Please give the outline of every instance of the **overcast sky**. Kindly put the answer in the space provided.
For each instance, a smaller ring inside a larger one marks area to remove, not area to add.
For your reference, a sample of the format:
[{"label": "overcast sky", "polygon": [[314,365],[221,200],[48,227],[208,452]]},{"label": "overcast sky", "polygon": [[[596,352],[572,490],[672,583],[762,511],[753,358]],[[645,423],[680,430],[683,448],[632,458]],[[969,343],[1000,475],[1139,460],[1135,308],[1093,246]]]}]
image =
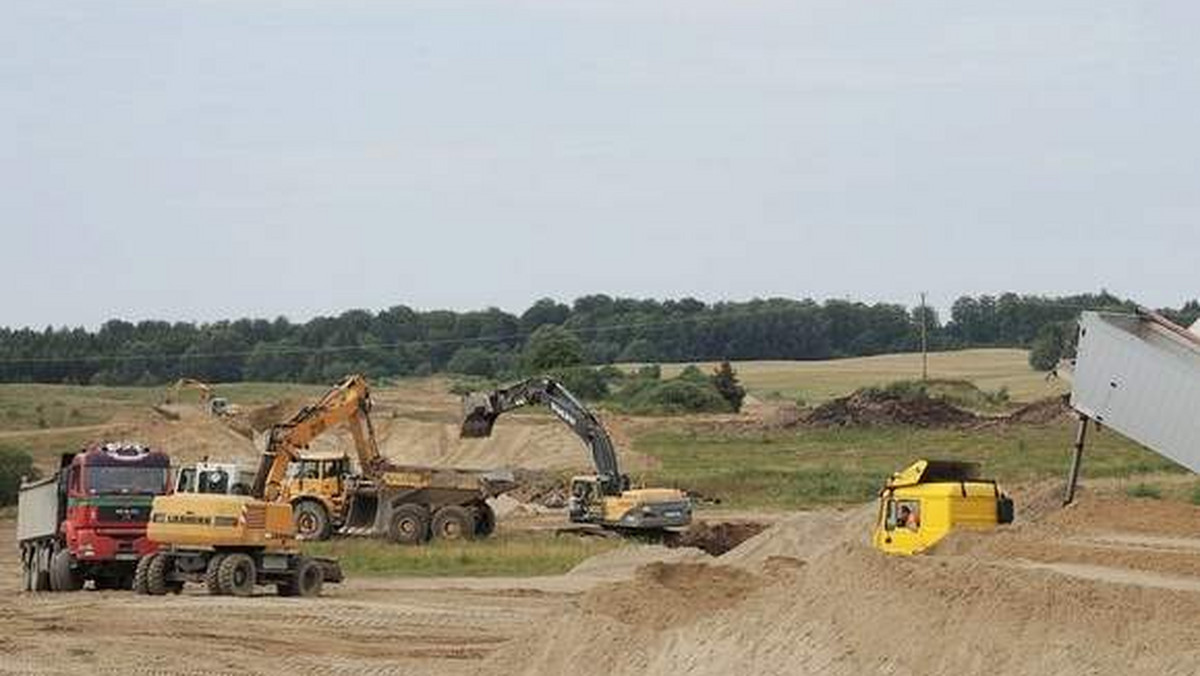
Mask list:
[{"label": "overcast sky", "polygon": [[243,316],[306,318],[356,307],[524,308],[542,295],[567,300],[587,293],[714,300],[782,296],[914,302],[922,289],[942,308],[963,293],[1113,291],[1156,306],[1195,297],[1200,214],[1198,107],[1200,103],[1200,9],[1188,2],[997,2],[513,1],[40,1],[5,3],[0,12],[0,206],[2,325],[95,325],[109,317],[207,320]]}]

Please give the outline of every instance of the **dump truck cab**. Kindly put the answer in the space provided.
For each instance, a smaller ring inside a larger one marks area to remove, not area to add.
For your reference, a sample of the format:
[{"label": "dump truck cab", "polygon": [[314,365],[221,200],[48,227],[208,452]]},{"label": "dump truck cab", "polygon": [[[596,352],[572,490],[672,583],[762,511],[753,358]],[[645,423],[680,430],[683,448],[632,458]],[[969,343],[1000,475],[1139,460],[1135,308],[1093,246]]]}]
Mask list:
[{"label": "dump truck cab", "polygon": [[881,491],[877,519],[872,538],[875,548],[890,554],[908,555],[921,553],[933,546],[955,529],[986,530],[1012,522],[1014,514],[1013,503],[995,481],[979,478],[979,467],[974,463],[938,460],[920,460],[890,477]]}]

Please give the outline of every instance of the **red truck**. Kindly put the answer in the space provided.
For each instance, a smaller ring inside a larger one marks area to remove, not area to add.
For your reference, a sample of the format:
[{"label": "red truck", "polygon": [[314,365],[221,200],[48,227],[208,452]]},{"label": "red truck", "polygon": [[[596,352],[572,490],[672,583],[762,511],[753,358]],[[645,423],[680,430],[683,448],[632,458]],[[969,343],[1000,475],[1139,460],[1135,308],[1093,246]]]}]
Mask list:
[{"label": "red truck", "polygon": [[131,443],[109,443],[62,455],[59,469],[53,476],[21,485],[18,501],[17,538],[20,549],[23,574],[23,589],[30,591],[71,591],[81,589],[86,581],[91,580],[96,589],[131,589],[137,559],[156,550],[156,545],[145,536],[153,497],[166,493],[169,485],[169,457],[161,452]]}]

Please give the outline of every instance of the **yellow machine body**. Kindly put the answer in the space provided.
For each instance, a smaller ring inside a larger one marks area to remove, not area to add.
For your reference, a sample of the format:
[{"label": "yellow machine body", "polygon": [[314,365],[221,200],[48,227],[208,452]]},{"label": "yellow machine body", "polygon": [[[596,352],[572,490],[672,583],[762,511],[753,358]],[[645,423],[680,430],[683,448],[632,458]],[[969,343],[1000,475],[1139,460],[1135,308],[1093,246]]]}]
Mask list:
[{"label": "yellow machine body", "polygon": [[989,530],[1013,520],[1012,500],[1003,493],[995,481],[979,479],[975,475],[977,467],[968,463],[945,461],[920,460],[890,477],[880,493],[879,508],[872,538],[875,548],[890,554],[913,555],[929,549],[955,530]]},{"label": "yellow machine body", "polygon": [[146,532],[149,538],[164,547],[211,549],[238,547],[249,547],[271,549],[292,549],[295,545],[291,506],[286,503],[270,503],[244,496],[188,493],[178,493],[156,497],[153,502],[151,519]]}]

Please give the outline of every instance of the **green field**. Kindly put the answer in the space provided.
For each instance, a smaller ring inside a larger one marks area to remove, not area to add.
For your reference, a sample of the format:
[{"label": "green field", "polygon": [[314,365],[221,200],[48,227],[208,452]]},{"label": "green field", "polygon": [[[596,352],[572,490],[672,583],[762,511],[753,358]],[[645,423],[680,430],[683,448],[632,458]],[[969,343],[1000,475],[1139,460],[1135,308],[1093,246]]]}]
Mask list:
[{"label": "green field", "polygon": [[[803,429],[737,433],[696,432],[681,428],[656,431],[636,438],[634,449],[659,460],[660,466],[640,479],[647,483],[682,487],[721,501],[723,508],[796,509],[858,503],[872,499],[886,477],[919,458],[957,459],[980,462],[986,475],[1007,484],[1065,478],[1070,462],[1074,425],[1065,423],[1047,426],[1008,426],[979,429],[922,429],[903,427]],[[1084,466],[1084,478],[1127,477],[1139,475],[1184,474],[1184,469],[1108,431],[1091,436]]]},{"label": "green field", "polygon": [[[920,379],[921,373],[921,356],[918,352],[867,357],[819,361],[768,361],[734,362],[734,367],[744,386],[755,396],[766,397],[777,394],[790,399],[799,398],[812,404],[849,393],[861,387],[884,385],[895,381]],[[929,377],[933,379],[970,381],[980,389],[990,391],[1006,388],[1014,401],[1027,402],[1066,392],[1067,386],[1060,381],[1048,383],[1044,374],[1033,370],[1027,363],[1027,351],[1012,349],[974,349],[958,351],[931,353],[929,357]],[[686,364],[663,365],[663,377],[676,376]],[[707,371],[712,371],[716,364],[700,364]]]},{"label": "green field", "polygon": [[304,549],[311,554],[338,557],[347,574],[365,575],[446,576],[533,576],[562,574],[593,555],[621,546],[620,541],[545,533],[501,533],[485,540],[469,542],[453,542],[437,541],[418,547],[398,546],[382,540],[354,538],[306,544]]}]

